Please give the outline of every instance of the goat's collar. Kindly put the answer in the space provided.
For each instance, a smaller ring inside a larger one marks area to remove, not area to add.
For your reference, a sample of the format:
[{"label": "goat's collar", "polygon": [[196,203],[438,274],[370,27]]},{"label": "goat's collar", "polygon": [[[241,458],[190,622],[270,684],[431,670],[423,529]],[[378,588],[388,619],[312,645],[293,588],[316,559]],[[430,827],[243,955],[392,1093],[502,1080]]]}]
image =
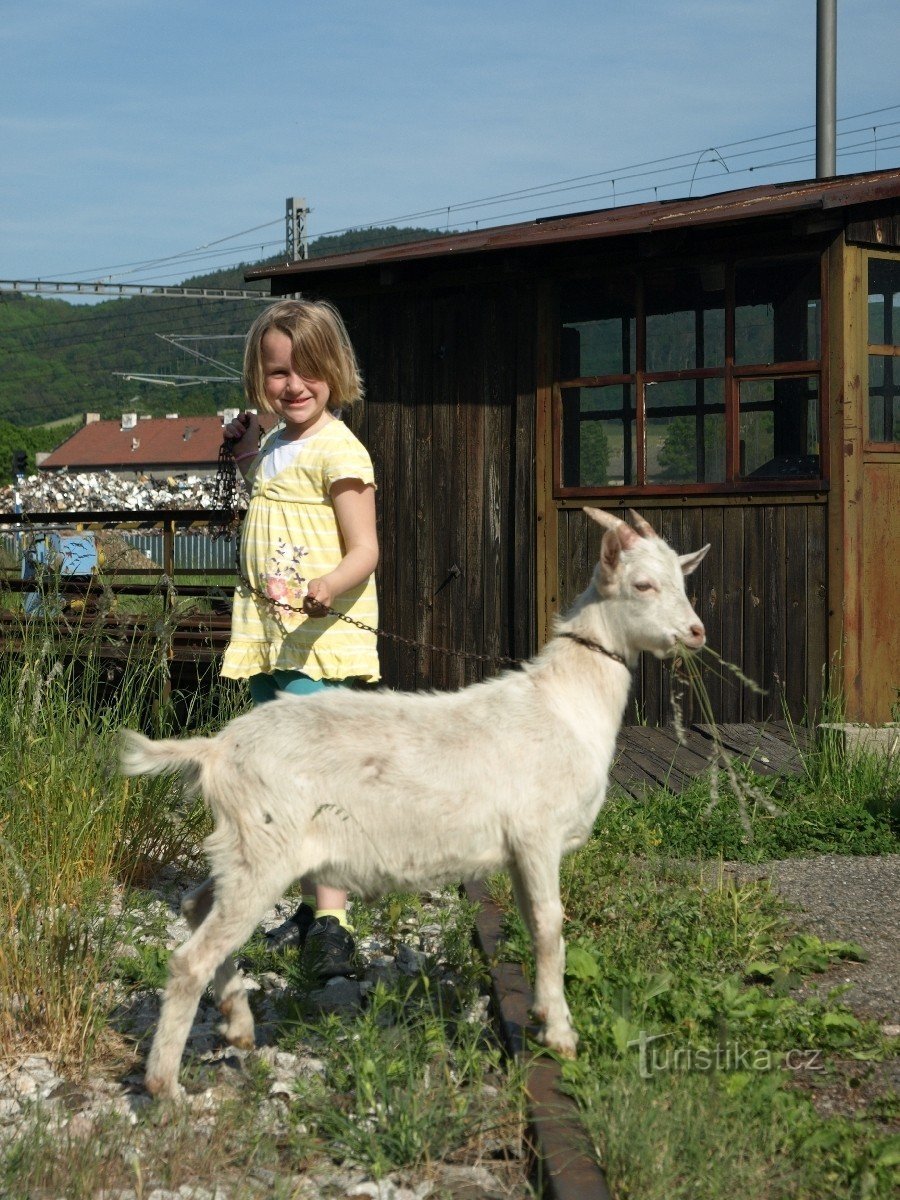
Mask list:
[{"label": "goat's collar", "polygon": [[626,659],[617,653],[609,650],[595,640],[570,632],[561,632],[559,636],[571,639],[580,645],[593,651],[601,654],[621,664],[630,670],[631,669]]}]

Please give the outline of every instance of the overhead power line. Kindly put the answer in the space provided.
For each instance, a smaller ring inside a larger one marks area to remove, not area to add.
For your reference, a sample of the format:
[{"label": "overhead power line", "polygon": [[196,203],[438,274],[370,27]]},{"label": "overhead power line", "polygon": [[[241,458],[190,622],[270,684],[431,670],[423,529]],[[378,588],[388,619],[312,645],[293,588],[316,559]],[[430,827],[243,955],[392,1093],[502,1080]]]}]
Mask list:
[{"label": "overhead power line", "polygon": [[[661,190],[693,185],[727,174],[735,177],[814,160],[814,124],[808,124],[700,149],[490,195],[321,232],[317,238],[337,236],[351,232],[363,233],[406,222],[440,219],[449,226],[451,220],[458,229],[508,221],[512,219],[609,201],[616,205],[620,200],[644,194],[658,198]],[[167,292],[169,279],[184,278],[184,267],[207,260],[206,270],[230,270],[248,266],[245,261],[212,268],[207,261],[219,256],[224,245],[258,231],[283,224],[283,216],[222,237],[214,238],[190,250],[154,259],[123,263],[79,273],[97,277],[108,272],[136,275],[153,271],[164,276],[156,284],[131,285],[146,290],[134,292],[93,292],[97,294],[197,294],[190,292]],[[871,133],[871,138],[839,148],[838,157],[845,160],[871,151],[876,154],[897,148],[896,134],[879,137],[879,130],[894,129],[900,120],[840,129],[839,138]],[[838,124],[844,126],[872,117],[900,110],[900,103],[855,113],[839,119]],[[263,259],[266,252],[282,248],[280,242],[231,245],[232,253],[255,252]],[[542,201],[532,207],[488,212],[516,200]],[[779,157],[762,157],[808,146],[810,153]],[[605,186],[604,192],[574,198],[573,193]],[[704,162],[717,165],[715,171],[697,171]],[[641,179],[649,181],[637,187],[622,187],[625,183]],[[235,297],[255,299],[260,297],[235,291]],[[103,283],[112,289],[129,285],[113,285],[111,276]],[[748,164],[743,160],[760,155],[760,161]],[[567,196],[557,203],[549,202],[554,195]],[[810,136],[784,142],[798,133]],[[86,284],[86,292],[99,285]]]},{"label": "overhead power line", "polygon": [[[814,136],[783,142],[773,141],[810,130],[815,126],[802,126],[774,134],[733,142],[602,172],[598,172],[493,195],[324,231],[316,235],[319,239],[354,232],[359,234],[406,222],[440,219],[458,229],[507,221],[512,218],[580,207],[605,200],[616,203],[626,197],[650,195],[658,199],[661,192],[728,174],[735,177],[802,162],[814,162]],[[877,131],[895,128],[900,122],[894,121],[839,131],[840,138],[871,132],[871,138],[844,146],[838,152],[838,158],[845,159],[896,148],[895,134],[880,138]],[[255,246],[250,244],[231,247],[237,253],[257,251],[261,257],[281,247],[278,241]],[[539,206],[473,214],[480,210],[488,210],[516,200],[543,200]],[[767,158],[748,164],[742,160],[805,146],[810,147],[809,154]],[[572,194],[602,185],[608,185],[608,191],[574,199]],[[704,162],[715,162],[719,169],[698,174],[697,167]],[[645,178],[646,183],[634,188],[623,188],[622,183]],[[210,252],[190,256],[185,262],[210,257]],[[566,193],[566,198],[558,203],[549,203],[549,198]],[[870,114],[860,113],[841,120],[857,121]],[[233,262],[219,269],[236,269],[247,264]],[[764,141],[774,144],[748,149],[739,149]],[[897,111],[900,104],[871,112]]]}]

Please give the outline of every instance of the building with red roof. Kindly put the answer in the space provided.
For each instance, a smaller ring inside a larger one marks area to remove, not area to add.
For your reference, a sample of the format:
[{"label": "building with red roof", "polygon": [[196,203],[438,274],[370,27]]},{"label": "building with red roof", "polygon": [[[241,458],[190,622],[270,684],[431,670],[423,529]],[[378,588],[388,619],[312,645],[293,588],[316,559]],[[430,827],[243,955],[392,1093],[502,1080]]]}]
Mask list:
[{"label": "building with red roof", "polygon": [[[186,474],[207,475],[215,473],[219,451],[223,438],[224,414],[180,417],[174,413],[163,418],[142,417],[135,413],[124,413],[118,420],[101,420],[97,414],[87,413],[84,426],[38,463],[40,470],[79,472],[110,470],[127,478],[148,474]],[[264,429],[269,430],[277,419],[265,413],[260,420]]]}]

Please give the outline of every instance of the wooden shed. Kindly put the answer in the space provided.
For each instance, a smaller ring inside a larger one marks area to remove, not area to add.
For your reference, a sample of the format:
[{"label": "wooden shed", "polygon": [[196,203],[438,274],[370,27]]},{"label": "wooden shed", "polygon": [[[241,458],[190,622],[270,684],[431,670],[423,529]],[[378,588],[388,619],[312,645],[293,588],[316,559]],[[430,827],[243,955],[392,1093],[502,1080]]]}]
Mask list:
[{"label": "wooden shed", "polygon": [[[842,686],[850,719],[887,721],[900,686],[900,210],[900,169],[581,213],[251,271],[247,279],[270,279],[272,294],[328,298],[341,309],[361,358],[368,394],[360,428],[379,473],[382,624],[413,641],[488,655],[527,656],[547,637],[554,615],[586,585],[598,542],[579,508],[638,509],[682,552],[711,541],[712,551],[689,585],[714,649],[769,689],[760,697],[710,673],[708,681],[717,719],[740,722],[816,712],[828,672]],[[381,654],[387,683],[451,688],[484,674],[482,662],[384,641]],[[668,673],[654,661],[642,663],[629,719],[661,724],[668,719]]]}]

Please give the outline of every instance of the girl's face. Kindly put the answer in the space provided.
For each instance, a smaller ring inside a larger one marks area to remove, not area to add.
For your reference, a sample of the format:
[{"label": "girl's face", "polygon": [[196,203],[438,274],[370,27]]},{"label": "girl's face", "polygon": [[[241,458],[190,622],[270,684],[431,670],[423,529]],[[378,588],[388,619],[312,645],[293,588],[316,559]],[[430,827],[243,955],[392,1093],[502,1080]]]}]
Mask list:
[{"label": "girl's face", "polygon": [[280,330],[270,329],[264,335],[261,342],[261,355],[264,377],[265,394],[274,411],[285,423],[284,436],[290,439],[307,436],[317,431],[333,418],[327,406],[331,391],[325,381],[307,378],[298,374],[293,364],[291,339]]}]

